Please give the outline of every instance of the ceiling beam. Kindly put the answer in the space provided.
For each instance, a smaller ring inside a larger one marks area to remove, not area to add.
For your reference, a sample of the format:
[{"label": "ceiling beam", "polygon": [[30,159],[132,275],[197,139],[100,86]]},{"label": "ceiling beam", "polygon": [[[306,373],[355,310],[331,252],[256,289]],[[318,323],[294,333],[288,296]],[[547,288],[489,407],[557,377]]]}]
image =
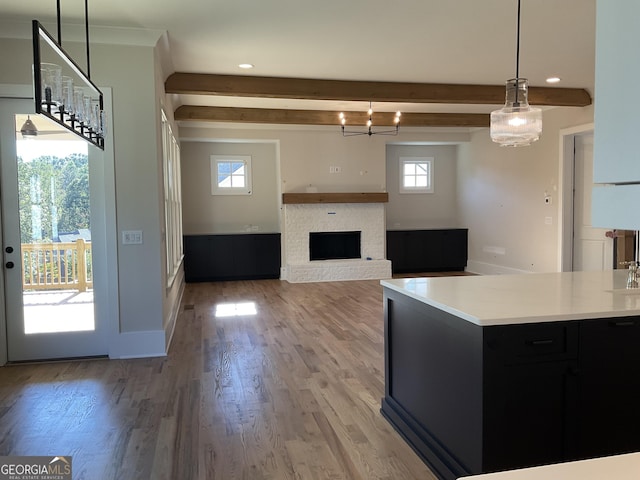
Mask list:
[{"label": "ceiling beam", "polygon": [[[505,100],[505,85],[471,85],[358,81],[324,80],[270,77],[183,73],[178,72],[169,76],[165,83],[165,93],[249,97],[323,100],[344,101],[365,101],[407,103],[462,104],[483,104],[496,105],[503,104]],[[583,107],[591,104],[592,100],[588,92],[582,88],[529,87],[529,101],[531,105],[542,106],[560,106]]]},{"label": "ceiling beam", "polygon": [[[337,111],[270,109],[200,106],[183,105],[177,108],[173,115],[176,121],[242,122],[251,123],[284,124],[313,125],[332,125],[337,127],[340,123]],[[433,127],[489,127],[489,114],[430,113],[402,113],[400,126]],[[373,114],[373,123],[377,126],[393,126],[395,113],[377,112]],[[369,116],[365,112],[348,112],[347,126],[364,126]]]}]

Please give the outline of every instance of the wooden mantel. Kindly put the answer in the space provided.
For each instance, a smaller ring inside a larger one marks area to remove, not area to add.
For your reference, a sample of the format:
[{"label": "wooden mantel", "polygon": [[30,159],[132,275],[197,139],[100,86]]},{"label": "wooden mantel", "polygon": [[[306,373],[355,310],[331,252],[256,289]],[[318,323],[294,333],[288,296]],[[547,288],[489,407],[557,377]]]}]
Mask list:
[{"label": "wooden mantel", "polygon": [[282,193],[283,204],[307,204],[330,203],[388,203],[388,193],[384,192],[356,192],[352,193],[348,192],[340,192],[336,193]]}]

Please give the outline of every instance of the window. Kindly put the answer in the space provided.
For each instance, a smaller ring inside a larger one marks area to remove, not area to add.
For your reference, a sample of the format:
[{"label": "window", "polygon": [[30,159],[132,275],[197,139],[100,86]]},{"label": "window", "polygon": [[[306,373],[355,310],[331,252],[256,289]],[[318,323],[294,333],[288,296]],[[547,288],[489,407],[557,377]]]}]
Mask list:
[{"label": "window", "polygon": [[166,237],[166,260],[167,286],[171,285],[177,273],[183,257],[182,224],[181,182],[180,161],[180,149],[163,109],[161,113],[162,125],[162,144],[164,187],[164,205]]},{"label": "window", "polygon": [[400,157],[400,184],[399,193],[433,193],[433,157]]},{"label": "window", "polygon": [[221,155],[211,155],[211,195],[251,195],[251,156]]}]

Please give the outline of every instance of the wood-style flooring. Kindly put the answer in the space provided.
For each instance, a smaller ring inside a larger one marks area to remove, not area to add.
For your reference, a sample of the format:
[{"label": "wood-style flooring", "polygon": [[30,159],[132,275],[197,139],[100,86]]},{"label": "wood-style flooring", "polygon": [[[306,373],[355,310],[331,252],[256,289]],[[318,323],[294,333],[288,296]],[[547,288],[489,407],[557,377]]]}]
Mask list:
[{"label": "wood-style flooring", "polygon": [[0,367],[0,455],[72,455],[74,479],[155,479],[186,480],[194,479],[247,480],[274,479],[391,480],[436,479],[379,412],[384,383],[382,289],[378,281],[362,281],[298,284],[273,280],[188,284],[168,357],[126,360],[92,360]]}]

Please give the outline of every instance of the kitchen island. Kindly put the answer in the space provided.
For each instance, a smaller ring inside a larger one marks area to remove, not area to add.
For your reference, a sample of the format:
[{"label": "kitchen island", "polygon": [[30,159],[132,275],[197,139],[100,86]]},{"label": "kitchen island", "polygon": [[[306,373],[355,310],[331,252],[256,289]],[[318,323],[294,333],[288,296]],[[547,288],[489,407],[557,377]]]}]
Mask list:
[{"label": "kitchen island", "polygon": [[609,271],[490,276],[478,276],[384,280],[385,340],[385,394],[380,411],[440,478],[448,480],[464,476],[632,452],[640,449],[640,348],[640,290],[626,290],[626,271]]}]

